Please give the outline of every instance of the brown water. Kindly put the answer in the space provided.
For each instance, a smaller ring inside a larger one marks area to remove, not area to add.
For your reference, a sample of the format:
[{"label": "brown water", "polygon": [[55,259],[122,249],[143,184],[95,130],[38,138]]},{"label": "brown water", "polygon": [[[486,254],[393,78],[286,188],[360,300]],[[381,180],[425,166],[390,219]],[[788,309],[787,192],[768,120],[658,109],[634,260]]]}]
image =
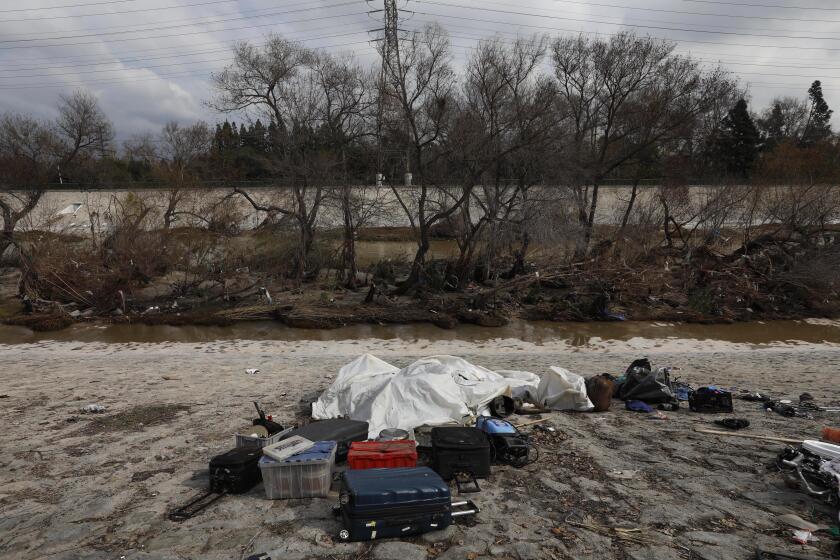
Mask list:
[{"label": "brown water", "polygon": [[[356,241],[357,262],[358,266],[363,268],[376,263],[384,259],[403,259],[411,262],[417,250],[417,244],[413,241],[386,241]],[[458,253],[458,247],[456,241],[449,239],[432,239],[427,258],[438,259],[445,259],[457,257]]]},{"label": "brown water", "polygon": [[623,348],[637,343],[656,341],[661,346],[679,346],[687,350],[695,343],[713,351],[716,344],[776,345],[780,344],[792,346],[818,344],[840,345],[840,321],[808,320],[759,322],[720,325],[638,322],[616,322],[562,323],[514,321],[504,327],[492,328],[463,324],[452,330],[446,330],[427,324],[391,325],[353,325],[331,330],[295,329],[273,322],[247,322],[224,327],[194,326],[166,326],[78,324],[59,332],[37,333],[22,327],[0,326],[0,344],[17,344],[50,341],[94,343],[197,343],[234,340],[305,341],[358,341],[373,340],[488,343],[497,340],[513,340],[536,345],[556,345],[610,349],[610,343],[620,343]]}]

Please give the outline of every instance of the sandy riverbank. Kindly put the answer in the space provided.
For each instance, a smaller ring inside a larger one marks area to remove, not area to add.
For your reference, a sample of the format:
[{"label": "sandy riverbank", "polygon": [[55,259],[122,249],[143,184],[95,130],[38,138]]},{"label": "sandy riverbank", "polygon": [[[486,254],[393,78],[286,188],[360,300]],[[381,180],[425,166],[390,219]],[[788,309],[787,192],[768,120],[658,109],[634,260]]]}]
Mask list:
[{"label": "sandy riverbank", "polygon": [[[716,383],[796,396],[807,390],[822,403],[836,399],[840,349],[836,343],[746,343],[667,339],[663,337],[600,341],[574,347],[564,340],[533,343],[504,339],[471,342],[389,339],[305,341],[251,340],[199,342],[111,343],[48,340],[0,347],[4,367],[0,373],[0,420],[6,428],[0,436],[0,558],[178,558],[237,559],[255,552],[270,552],[273,558],[461,559],[466,558],[619,558],[664,560],[686,558],[747,559],[757,544],[796,551],[787,529],[773,520],[778,513],[790,512],[825,523],[829,520],[814,501],[785,487],[780,476],[766,468],[782,445],[694,433],[712,419],[680,410],[659,423],[618,408],[604,414],[550,414],[557,436],[543,436],[541,460],[525,469],[498,468],[474,498],[483,508],[475,523],[401,543],[335,544],[331,539],[338,527],[328,512],[335,499],[268,502],[260,485],[247,495],[227,498],[201,516],[179,525],[166,520],[165,512],[206,485],[207,459],[233,445],[233,432],[251,418],[255,398],[284,421],[292,421],[302,395],[326,387],[339,367],[360,353],[370,352],[401,366],[422,355],[452,353],[491,368],[524,369],[540,373],[557,364],[585,375],[623,370],[632,358],[648,354],[656,363],[682,366],[679,376],[695,384]],[[752,433],[816,438],[821,422],[766,415],[751,403],[737,401],[735,411],[753,422]],[[566,522],[588,515],[596,524],[641,527],[644,543],[634,543]],[[109,407],[105,417],[82,416],[78,408],[93,401]],[[244,375],[245,367],[261,368],[258,376]]]}]

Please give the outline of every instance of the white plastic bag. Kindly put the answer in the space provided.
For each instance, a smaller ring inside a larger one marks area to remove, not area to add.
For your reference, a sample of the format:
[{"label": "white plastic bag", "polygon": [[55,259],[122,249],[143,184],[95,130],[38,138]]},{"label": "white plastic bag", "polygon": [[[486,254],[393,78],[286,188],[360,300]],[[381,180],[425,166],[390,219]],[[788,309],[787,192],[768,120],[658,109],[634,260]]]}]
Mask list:
[{"label": "white plastic bag", "polygon": [[561,367],[551,366],[551,371],[541,377],[536,396],[538,405],[553,410],[564,410],[587,411],[591,410],[595,407],[588,398],[584,378]]}]

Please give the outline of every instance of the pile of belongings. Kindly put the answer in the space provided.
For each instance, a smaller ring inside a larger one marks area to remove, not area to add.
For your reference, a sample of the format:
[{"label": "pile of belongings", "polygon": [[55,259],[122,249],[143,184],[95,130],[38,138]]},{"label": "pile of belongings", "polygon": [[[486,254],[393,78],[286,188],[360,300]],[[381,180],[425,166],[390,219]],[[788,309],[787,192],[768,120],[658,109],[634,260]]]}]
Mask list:
[{"label": "pile of belongings", "polygon": [[369,354],[365,354],[341,368],[335,381],[312,405],[313,419],[346,418],[368,421],[372,439],[385,428],[399,428],[410,432],[421,426],[433,426],[454,423],[464,425],[472,424],[478,416],[489,415],[489,404],[499,397],[507,397],[545,409],[558,410],[591,411],[594,406],[587,396],[585,378],[559,367],[552,367],[542,377],[530,372],[506,370],[492,371],[457,357],[444,355],[422,358],[401,369]]},{"label": "pile of belongings", "polygon": [[653,368],[648,358],[641,358],[631,363],[624,375],[617,379],[614,386],[614,397],[630,402],[637,401],[648,404],[663,405],[677,409],[679,400],[670,378],[670,368]]},{"label": "pile of belongings", "polygon": [[778,457],[777,464],[781,471],[789,475],[792,480],[798,484],[803,491],[836,509],[835,519],[840,523],[840,446],[825,442],[813,440],[807,440],[798,446],[786,448]]}]

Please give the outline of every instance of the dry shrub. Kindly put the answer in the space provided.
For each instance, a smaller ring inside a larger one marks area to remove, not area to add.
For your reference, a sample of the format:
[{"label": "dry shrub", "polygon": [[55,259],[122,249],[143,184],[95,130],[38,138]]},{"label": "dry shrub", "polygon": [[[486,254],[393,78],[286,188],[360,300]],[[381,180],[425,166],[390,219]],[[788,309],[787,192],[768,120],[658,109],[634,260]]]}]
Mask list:
[{"label": "dry shrub", "polygon": [[5,324],[24,327],[37,332],[48,332],[61,330],[71,325],[74,321],[67,313],[41,313],[40,314],[22,315],[18,315],[4,320]]}]

